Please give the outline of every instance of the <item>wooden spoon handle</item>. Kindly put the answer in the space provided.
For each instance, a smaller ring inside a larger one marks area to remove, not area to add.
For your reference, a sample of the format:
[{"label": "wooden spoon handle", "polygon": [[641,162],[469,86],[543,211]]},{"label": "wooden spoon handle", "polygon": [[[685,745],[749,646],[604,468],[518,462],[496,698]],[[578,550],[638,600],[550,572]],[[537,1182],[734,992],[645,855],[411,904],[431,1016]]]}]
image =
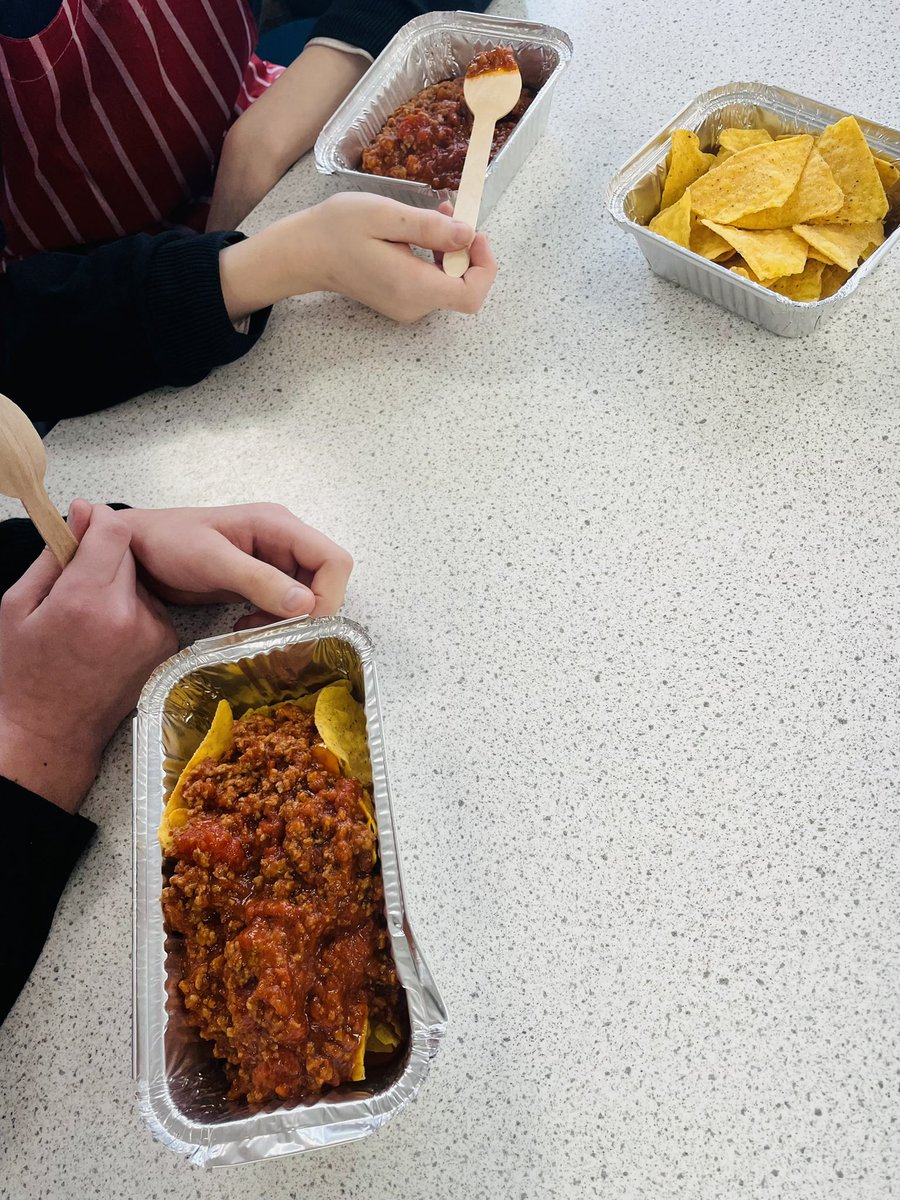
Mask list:
[{"label": "wooden spoon handle", "polygon": [[[463,168],[453,217],[476,229],[495,125],[495,120],[476,115]],[[468,248],[443,254],[443,269],[450,277],[461,277],[469,267],[470,259]]]},{"label": "wooden spoon handle", "polygon": [[69,564],[74,556],[78,546],[77,540],[62,517],[53,505],[43,487],[39,485],[27,498],[23,496],[22,501],[29,516],[46,544],[63,568]]}]

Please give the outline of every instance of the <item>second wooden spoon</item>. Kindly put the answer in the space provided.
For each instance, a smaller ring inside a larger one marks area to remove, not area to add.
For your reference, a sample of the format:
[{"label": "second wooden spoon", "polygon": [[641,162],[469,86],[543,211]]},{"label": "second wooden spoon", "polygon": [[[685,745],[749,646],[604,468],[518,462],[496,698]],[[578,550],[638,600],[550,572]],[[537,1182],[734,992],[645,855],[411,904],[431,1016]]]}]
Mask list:
[{"label": "second wooden spoon", "polygon": [[19,499],[47,545],[63,568],[69,563],[77,550],[78,543],[65,521],[50,501],[44,483],[46,468],[46,456],[44,446],[37,431],[25,413],[7,397],[0,393],[0,494]]}]

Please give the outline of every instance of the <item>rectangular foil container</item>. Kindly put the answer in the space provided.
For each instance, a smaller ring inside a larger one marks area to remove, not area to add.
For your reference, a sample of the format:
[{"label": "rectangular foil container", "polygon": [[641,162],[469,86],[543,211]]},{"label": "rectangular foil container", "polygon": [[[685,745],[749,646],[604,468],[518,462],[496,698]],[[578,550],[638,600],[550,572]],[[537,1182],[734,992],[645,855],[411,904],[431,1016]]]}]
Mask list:
[{"label": "rectangular foil container", "polygon": [[524,85],[540,90],[487,171],[479,219],[484,221],[547,127],[552,95],[560,75],[572,56],[572,43],[566,34],[553,27],[528,21],[464,12],[431,12],[412,19],[396,35],[324,127],[314,147],[318,172],[334,176],[342,188],[377,193],[423,208],[437,208],[442,201],[455,199],[455,190],[435,190],[423,183],[363,173],[359,168],[363,149],[374,139],[394,110],[426,87],[464,73],[473,57],[485,50],[508,44],[515,51]]},{"label": "rectangular foil container", "polygon": [[[774,137],[781,133],[817,133],[849,114],[773,86],[756,83],[734,83],[701,94],[633,156],[612,179],[607,194],[607,207],[616,223],[633,234],[653,271],[781,336],[798,337],[809,334],[847,302],[866,277],[879,266],[899,241],[900,195],[895,191],[889,197],[891,207],[885,227],[891,234],[832,297],[812,303],[798,303],[734,274],[726,267],[710,262],[646,228],[659,206],[665,173],[665,161],[673,131],[682,127],[696,132],[704,150],[714,144],[722,130],[729,127],[763,127]],[[895,162],[900,159],[900,132],[857,117],[870,147],[879,155]]]},{"label": "rectangular foil container", "polygon": [[[199,1165],[219,1166],[272,1158],[358,1139],[376,1131],[416,1096],[446,1029],[447,1013],[407,921],[392,815],[373,645],[364,629],[338,617],[314,620],[302,619],[198,642],[161,665],[144,688],[135,720],[134,763],[133,1065],[141,1114],[157,1140]],[[187,1023],[179,991],[179,939],[166,937],[160,900],[164,865],[157,833],[166,798],[211,721],[218,699],[229,699],[239,715],[249,708],[290,699],[345,677],[365,707],[388,929],[398,976],[407,1003],[410,1031],[406,1053],[362,1082],[344,1085],[311,1102],[254,1108],[226,1100],[225,1077],[210,1048]]]}]

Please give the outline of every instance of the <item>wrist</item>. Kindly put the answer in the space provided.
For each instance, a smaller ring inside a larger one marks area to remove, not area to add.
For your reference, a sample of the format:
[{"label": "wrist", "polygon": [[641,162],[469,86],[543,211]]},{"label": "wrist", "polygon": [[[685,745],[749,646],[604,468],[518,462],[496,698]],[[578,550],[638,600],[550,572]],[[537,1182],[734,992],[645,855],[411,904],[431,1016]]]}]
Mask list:
[{"label": "wrist", "polygon": [[57,736],[52,728],[47,732],[36,731],[0,712],[0,774],[70,813],[78,811],[99,770],[100,752],[82,743],[68,744]]},{"label": "wrist", "polygon": [[219,256],[220,278],[224,302],[230,320],[236,321],[292,295],[299,295],[319,288],[312,270],[310,249],[314,210],[306,210],[282,219],[261,232],[223,249]]}]

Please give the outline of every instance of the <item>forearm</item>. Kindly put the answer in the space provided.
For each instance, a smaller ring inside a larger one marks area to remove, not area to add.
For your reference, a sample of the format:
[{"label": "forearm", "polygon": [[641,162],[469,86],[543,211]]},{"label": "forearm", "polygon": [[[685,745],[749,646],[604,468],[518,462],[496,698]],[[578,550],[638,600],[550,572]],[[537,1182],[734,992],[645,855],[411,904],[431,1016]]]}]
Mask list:
[{"label": "forearm", "polygon": [[292,215],[277,222],[255,235],[222,251],[220,258],[220,275],[223,299],[229,318],[235,323],[251,313],[287,297],[321,289],[324,285],[319,279],[314,266],[314,258],[316,209],[308,209]]},{"label": "forearm", "polygon": [[0,712],[0,776],[39,796],[69,813],[77,811],[95,779],[101,752],[90,749],[89,740],[72,748],[61,745],[52,729],[42,732],[25,728]]},{"label": "forearm", "polygon": [[100,409],[163,384],[185,385],[199,381],[216,365],[234,360],[251,347],[263,329],[267,313],[259,313],[252,324],[249,337],[236,333],[228,318],[221,291],[219,259],[222,248],[241,238],[236,233],[199,236],[168,233],[155,236],[136,235],[83,254],[46,252],[12,264],[0,278],[0,390],[10,395],[34,420],[58,419]]},{"label": "forearm", "polygon": [[324,124],[365,72],[369,64],[365,57],[324,46],[309,46],[272,86],[241,116],[226,138],[218,171],[208,224],[208,230],[235,228],[295,162],[313,146]]}]

